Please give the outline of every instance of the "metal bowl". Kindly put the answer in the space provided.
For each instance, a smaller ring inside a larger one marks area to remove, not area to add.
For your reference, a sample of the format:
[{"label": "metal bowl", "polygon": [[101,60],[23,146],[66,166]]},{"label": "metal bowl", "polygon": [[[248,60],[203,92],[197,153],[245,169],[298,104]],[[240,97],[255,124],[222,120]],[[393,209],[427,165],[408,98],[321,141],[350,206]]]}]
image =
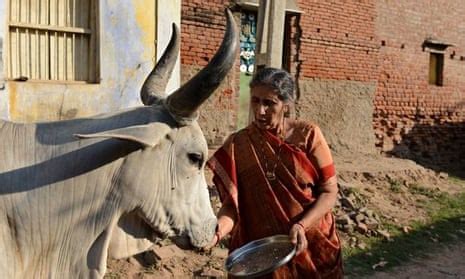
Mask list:
[{"label": "metal bowl", "polygon": [[296,247],[290,240],[288,235],[275,235],[273,236],[264,238],[253,241],[233,251],[226,260],[225,267],[228,273],[233,276],[240,277],[255,277],[270,273],[291,260],[294,256],[296,252]]}]

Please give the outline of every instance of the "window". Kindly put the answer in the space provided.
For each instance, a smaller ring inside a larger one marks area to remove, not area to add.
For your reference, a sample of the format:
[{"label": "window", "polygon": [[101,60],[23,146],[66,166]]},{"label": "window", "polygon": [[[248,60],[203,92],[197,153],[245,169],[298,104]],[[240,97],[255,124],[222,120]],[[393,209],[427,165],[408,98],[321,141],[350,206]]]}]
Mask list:
[{"label": "window", "polygon": [[438,53],[430,52],[429,71],[429,84],[431,84],[441,86],[443,85],[443,78],[444,58],[444,54],[442,53]]},{"label": "window", "polygon": [[98,50],[97,29],[98,1],[92,0],[10,0],[8,10],[8,78],[12,79],[31,80],[71,81],[95,82],[99,80]]},{"label": "window", "polygon": [[449,46],[453,46],[452,44],[444,42],[444,41],[429,37],[425,39],[422,45],[423,51],[427,51],[430,53],[429,58],[429,84],[440,86],[442,86],[444,81],[444,55],[446,50]]}]

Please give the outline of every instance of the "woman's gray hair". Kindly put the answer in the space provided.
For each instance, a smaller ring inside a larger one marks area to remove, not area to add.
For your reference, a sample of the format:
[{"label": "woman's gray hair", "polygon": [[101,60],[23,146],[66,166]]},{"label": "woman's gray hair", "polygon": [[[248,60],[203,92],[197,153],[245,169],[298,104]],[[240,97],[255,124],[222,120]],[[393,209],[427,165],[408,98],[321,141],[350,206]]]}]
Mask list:
[{"label": "woman's gray hair", "polygon": [[268,67],[258,70],[250,82],[249,87],[252,88],[258,86],[267,86],[273,89],[273,91],[277,93],[280,100],[294,102],[295,100],[295,91],[294,93],[295,85],[294,81],[292,77],[287,71],[280,69]]}]

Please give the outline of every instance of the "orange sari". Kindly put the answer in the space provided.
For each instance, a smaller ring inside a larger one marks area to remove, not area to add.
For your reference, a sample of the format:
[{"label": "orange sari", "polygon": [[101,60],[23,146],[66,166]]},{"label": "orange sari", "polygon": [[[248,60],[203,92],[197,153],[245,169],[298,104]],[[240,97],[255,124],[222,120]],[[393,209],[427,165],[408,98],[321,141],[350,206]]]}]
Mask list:
[{"label": "orange sari", "polygon": [[[282,141],[274,135],[260,130],[253,124],[229,137],[225,143],[207,163],[214,173],[213,180],[217,188],[224,206],[232,206],[236,213],[236,223],[232,231],[229,252],[251,241],[276,234],[288,234],[292,225],[301,219],[306,210],[310,208],[315,201],[318,194],[318,185],[335,175],[331,154],[324,138],[317,126],[303,122],[296,122],[287,143]],[[340,242],[336,232],[333,214],[330,212],[321,218],[318,224],[306,230],[308,249],[292,260],[272,273],[266,278],[342,278],[342,260]],[[275,172],[276,179],[267,179],[266,172]]]}]

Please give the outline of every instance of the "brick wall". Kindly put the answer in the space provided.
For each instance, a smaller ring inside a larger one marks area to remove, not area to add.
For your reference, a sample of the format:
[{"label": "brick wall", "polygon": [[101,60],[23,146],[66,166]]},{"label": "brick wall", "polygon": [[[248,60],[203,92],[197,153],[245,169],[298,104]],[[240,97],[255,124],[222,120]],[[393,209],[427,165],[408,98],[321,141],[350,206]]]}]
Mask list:
[{"label": "brick wall", "polygon": [[[206,65],[214,55],[221,43],[224,34],[226,21],[224,13],[224,9],[230,6],[230,1],[217,1],[183,0],[182,3],[181,26],[181,80],[182,84],[194,75]],[[239,89],[239,59],[237,59],[237,63],[224,81],[214,94],[201,108],[200,112],[199,123],[203,130],[210,146],[215,146],[220,145],[229,134],[235,130],[237,117],[237,108]],[[236,21],[239,25],[240,21],[237,16]]]},{"label": "brick wall", "polygon": [[378,56],[379,48],[376,37],[374,22],[376,15],[374,1],[313,1],[299,0],[298,4],[303,13],[298,17],[294,18],[292,23],[293,35],[293,55],[292,60],[294,66],[291,70],[296,76],[300,98],[296,108],[297,117],[315,122],[321,127],[333,151],[338,154],[350,153],[354,154],[367,153],[371,154],[376,153],[372,123],[373,102],[378,74]]},{"label": "brick wall", "polygon": [[377,59],[378,47],[374,29],[375,7],[373,1],[348,1],[344,0],[332,1],[315,1],[299,0],[299,6],[303,12],[300,20],[301,42],[299,58],[301,62],[301,78],[313,78],[343,80],[374,81],[377,77]]},{"label": "brick wall", "polygon": [[[397,155],[441,165],[464,162],[465,152],[465,80],[465,22],[462,17],[465,9],[461,0],[440,1],[418,0],[403,1],[377,1],[376,31],[381,45],[379,58],[380,70],[375,100],[374,125],[376,136],[376,144],[382,151],[390,151]],[[444,65],[444,86],[430,85],[428,81],[429,61],[430,53],[422,48],[422,44],[428,36],[455,45],[446,49]]]},{"label": "brick wall", "polygon": [[[390,1],[351,0],[321,1],[296,0],[303,13],[290,19],[291,29],[291,41],[286,43],[290,48],[290,69],[297,82],[298,93],[301,97],[296,107],[296,115],[300,118],[311,120],[319,124],[334,150],[375,153],[380,151],[393,152],[397,155],[425,161],[432,160],[441,164],[465,159],[465,134],[464,130],[465,84],[465,23],[462,19],[463,11],[461,0],[439,1],[422,0]],[[185,73],[191,73],[208,62],[219,44],[224,30],[223,7],[234,6],[232,1],[202,1],[188,0],[183,2],[182,13],[182,68]],[[235,128],[239,74],[237,68],[228,78],[227,84],[209,102],[203,111],[205,117],[200,121],[210,143],[218,143]],[[444,86],[428,85],[429,53],[422,50],[422,43],[429,36],[455,45],[446,50],[444,72]],[[222,120],[216,121],[205,116],[213,111]],[[183,74],[184,81],[191,76]]]},{"label": "brick wall", "polygon": [[[299,16],[291,16],[291,42],[287,42],[291,52],[290,63],[291,72],[295,75],[299,93],[302,97],[296,108],[298,117],[313,121],[320,125],[334,150],[352,149],[356,151],[367,150],[374,145],[372,125],[372,106],[375,87],[374,83],[377,77],[377,63],[378,47],[374,32],[375,7],[372,1],[349,1],[341,0],[328,3],[324,1],[309,1],[301,0],[297,2],[303,13]],[[223,9],[227,6],[240,10],[232,1],[208,1],[184,0],[182,4],[182,40],[181,49],[182,79],[187,80],[200,66],[204,66],[219,45],[223,34],[224,26]],[[239,72],[235,69],[228,79],[229,84],[218,93],[202,109],[200,123],[210,144],[218,144],[231,132],[235,129]]]}]

